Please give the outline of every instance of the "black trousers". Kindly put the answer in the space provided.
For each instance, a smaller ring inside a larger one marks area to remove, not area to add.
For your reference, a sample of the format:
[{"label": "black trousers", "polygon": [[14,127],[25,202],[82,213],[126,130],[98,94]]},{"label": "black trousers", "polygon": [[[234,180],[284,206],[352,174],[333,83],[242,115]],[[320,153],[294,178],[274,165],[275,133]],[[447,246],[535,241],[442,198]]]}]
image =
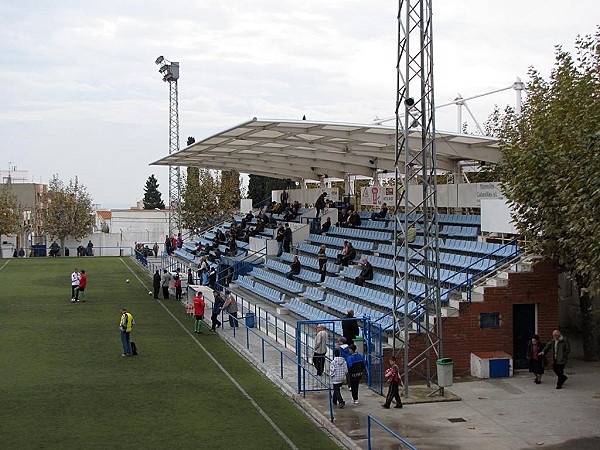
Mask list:
[{"label": "black trousers", "polygon": [[221,325],[221,323],[218,319],[218,314],[212,314],[211,317],[212,326],[211,328],[213,331],[216,330],[216,327]]},{"label": "black trousers", "polygon": [[327,261],[319,261],[319,273],[321,274],[321,278],[320,281],[323,282],[324,282],[326,275],[326,267]]},{"label": "black trousers", "polygon": [[356,380],[356,381],[351,379],[350,382],[351,393],[352,395],[353,400],[358,400],[358,394],[360,382],[360,380]]},{"label": "black trousers", "polygon": [[154,289],[154,298],[157,299],[159,298],[160,286],[159,284],[159,286],[155,286],[153,287]]},{"label": "black trousers", "polygon": [[562,386],[566,379],[564,372],[565,364],[558,364],[554,363],[553,366],[553,370],[557,377],[557,384],[558,386]]},{"label": "black trousers", "polygon": [[317,371],[317,375],[322,375],[324,370],[325,362],[325,353],[314,353],[313,356],[313,363]]},{"label": "black trousers", "polygon": [[163,298],[165,299],[169,299],[169,290],[168,286],[163,286],[162,288],[163,294]]},{"label": "black trousers", "polygon": [[394,381],[390,382],[390,383],[384,406],[389,407],[391,404],[392,400],[396,400],[395,401],[398,406],[402,405],[401,399],[399,393],[399,386],[397,382]]}]

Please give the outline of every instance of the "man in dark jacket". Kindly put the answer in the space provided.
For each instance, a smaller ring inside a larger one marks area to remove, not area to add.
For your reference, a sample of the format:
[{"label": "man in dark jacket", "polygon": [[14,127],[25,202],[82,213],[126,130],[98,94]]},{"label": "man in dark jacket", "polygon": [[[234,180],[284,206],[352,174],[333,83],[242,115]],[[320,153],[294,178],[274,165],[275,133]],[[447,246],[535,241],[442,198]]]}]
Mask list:
[{"label": "man in dark jacket", "polygon": [[362,270],[358,276],[355,280],[355,285],[363,286],[365,281],[369,280],[373,280],[374,273],[372,265],[368,261],[367,257],[364,257],[362,263]]},{"label": "man in dark jacket", "polygon": [[159,298],[159,294],[161,286],[161,278],[160,271],[158,270],[157,269],[153,277],[153,290],[154,298],[157,299]]},{"label": "man in dark jacket", "polygon": [[290,253],[291,249],[292,239],[292,231],[288,223],[286,223],[284,228],[283,239],[283,251],[287,253]]},{"label": "man in dark jacket", "polygon": [[290,271],[285,275],[288,279],[292,280],[294,279],[294,275],[296,275],[300,274],[301,268],[301,264],[298,258],[299,257],[295,255],[293,258],[293,261],[290,266]]},{"label": "man in dark jacket", "polygon": [[327,196],[327,192],[323,192],[317,199],[315,203],[316,213],[316,217],[318,218],[325,208],[325,197]]},{"label": "man in dark jacket", "polygon": [[549,342],[546,345],[540,353],[542,356],[550,351],[553,358],[553,370],[557,377],[557,384],[556,389],[562,389],[562,387],[568,378],[564,373],[564,369],[567,362],[570,351],[570,342],[562,335],[560,331],[556,329],[552,332],[553,339]]},{"label": "man in dark jacket", "polygon": [[358,324],[358,320],[354,317],[354,313],[353,309],[348,309],[347,314],[342,322],[343,335],[349,345],[353,345],[353,339],[358,336],[360,332]]},{"label": "man in dark jacket", "polygon": [[326,221],[323,223],[322,224],[318,234],[323,234],[329,232],[330,229],[332,224],[331,222],[331,218],[329,217],[327,217]]},{"label": "man in dark jacket", "polygon": [[276,232],[276,240],[278,244],[278,251],[276,256],[279,257],[282,255],[283,251],[283,246],[284,234],[285,230],[283,226],[281,225],[280,225]]}]

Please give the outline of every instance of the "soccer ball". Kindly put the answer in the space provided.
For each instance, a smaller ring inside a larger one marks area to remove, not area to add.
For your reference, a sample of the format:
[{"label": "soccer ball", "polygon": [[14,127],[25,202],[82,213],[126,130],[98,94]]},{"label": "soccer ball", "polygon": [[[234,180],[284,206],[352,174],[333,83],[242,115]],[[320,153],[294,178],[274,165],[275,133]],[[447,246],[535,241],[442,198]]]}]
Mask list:
[{"label": "soccer ball", "polygon": [[152,291],[148,291],[148,295],[152,295]]},{"label": "soccer ball", "polygon": [[128,279],[126,279],[126,283],[130,283],[130,280]]}]

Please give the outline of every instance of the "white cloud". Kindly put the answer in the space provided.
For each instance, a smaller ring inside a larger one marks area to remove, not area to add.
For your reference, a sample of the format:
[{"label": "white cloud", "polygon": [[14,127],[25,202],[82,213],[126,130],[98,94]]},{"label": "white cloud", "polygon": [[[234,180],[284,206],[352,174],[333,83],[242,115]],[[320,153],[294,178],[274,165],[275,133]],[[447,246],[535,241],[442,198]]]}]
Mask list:
[{"label": "white cloud", "polygon": [[[5,167],[10,160],[39,179],[58,173],[65,178],[78,175],[96,201],[107,206],[129,206],[142,196],[144,182],[151,172],[158,175],[164,197],[168,192],[167,169],[147,165],[168,152],[168,86],[162,82],[153,60],[159,55],[180,62],[180,131],[182,147],[188,135],[199,139],[254,117],[299,119],[305,114],[309,119],[360,122],[393,115],[395,95],[396,3],[385,0],[267,1],[244,2],[239,0],[216,2],[109,0],[94,3],[65,0],[42,2],[27,0],[0,3],[0,74],[2,153]],[[544,2],[490,1],[434,2],[434,40],[436,102],[441,105],[453,99],[459,91],[464,98],[510,85],[518,75],[525,79],[530,64],[547,74],[552,66],[554,45],[560,43],[570,49],[577,34],[594,32],[599,10],[596,1],[584,0],[570,4],[553,0]],[[482,123],[495,104],[514,103],[513,90],[468,103]],[[437,121],[439,129],[456,129],[455,107],[439,109]]]}]

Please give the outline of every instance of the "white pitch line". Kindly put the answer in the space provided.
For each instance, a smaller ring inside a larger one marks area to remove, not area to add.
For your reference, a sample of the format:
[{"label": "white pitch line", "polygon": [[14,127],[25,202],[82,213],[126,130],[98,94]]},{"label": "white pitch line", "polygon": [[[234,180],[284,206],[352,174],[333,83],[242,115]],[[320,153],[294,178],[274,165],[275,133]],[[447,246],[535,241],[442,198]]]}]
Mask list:
[{"label": "white pitch line", "polygon": [[1,266],[3,267],[0,267],[0,271],[4,269],[6,266],[11,260],[7,260],[4,265]]},{"label": "white pitch line", "polygon": [[[219,362],[196,338],[164,304],[159,299],[155,299],[163,308],[180,326],[194,341],[202,350],[215,364],[223,373],[238,389],[242,394],[255,408],[259,413],[283,439],[288,444],[291,449],[298,450],[298,448],[290,439],[273,421],[267,414],[233,377],[228,372]],[[146,285],[130,267],[125,262],[122,258],[119,258],[121,261],[127,268],[138,280],[145,289],[149,289]]]}]

